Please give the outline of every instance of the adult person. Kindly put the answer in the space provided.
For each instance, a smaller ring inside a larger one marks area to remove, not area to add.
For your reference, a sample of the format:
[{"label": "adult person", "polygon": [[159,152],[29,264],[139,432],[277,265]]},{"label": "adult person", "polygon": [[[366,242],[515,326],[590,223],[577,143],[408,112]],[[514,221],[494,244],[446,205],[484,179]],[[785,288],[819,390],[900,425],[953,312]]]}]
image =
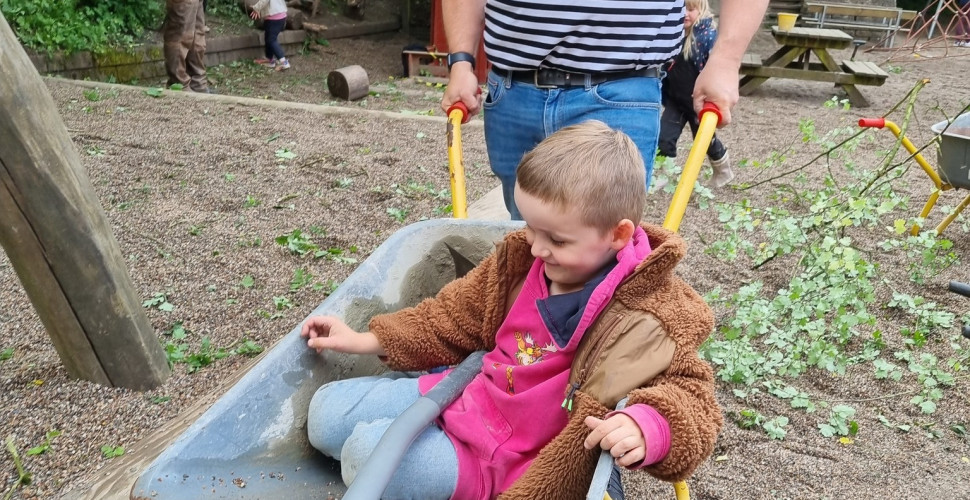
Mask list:
[{"label": "adult person", "polygon": [[202,0],[166,0],[166,16],[163,27],[163,49],[168,85],[181,84],[184,91],[209,93],[204,58],[206,45],[205,34],[205,17]]},{"label": "adult person", "polygon": [[[442,11],[449,50],[449,82],[442,100],[442,110],[461,100],[473,116],[484,107],[486,144],[491,168],[501,180],[505,204],[513,219],[522,219],[514,201],[515,169],[523,154],[557,129],[589,119],[600,120],[632,137],[644,157],[648,185],[651,178],[660,125],[660,66],[680,52],[684,33],[684,0],[646,2],[635,0],[443,0]],[[710,60],[696,80],[693,96],[696,111],[707,101],[715,103],[722,112],[721,127],[731,123],[731,108],[738,102],[739,63],[767,8],[767,0],[721,0],[720,35],[711,52]],[[492,68],[488,76],[488,95],[483,104],[474,65],[487,63],[473,60],[484,30],[485,51]]]}]

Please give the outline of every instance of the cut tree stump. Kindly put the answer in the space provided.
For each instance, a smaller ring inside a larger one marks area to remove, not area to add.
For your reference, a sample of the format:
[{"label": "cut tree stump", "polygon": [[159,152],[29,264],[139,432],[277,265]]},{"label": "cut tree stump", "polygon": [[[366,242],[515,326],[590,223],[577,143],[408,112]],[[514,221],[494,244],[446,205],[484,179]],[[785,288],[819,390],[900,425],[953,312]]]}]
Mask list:
[{"label": "cut tree stump", "polygon": [[330,92],[333,96],[350,101],[356,100],[366,96],[369,92],[369,78],[364,68],[358,65],[352,65],[329,72],[327,79],[327,84]]}]

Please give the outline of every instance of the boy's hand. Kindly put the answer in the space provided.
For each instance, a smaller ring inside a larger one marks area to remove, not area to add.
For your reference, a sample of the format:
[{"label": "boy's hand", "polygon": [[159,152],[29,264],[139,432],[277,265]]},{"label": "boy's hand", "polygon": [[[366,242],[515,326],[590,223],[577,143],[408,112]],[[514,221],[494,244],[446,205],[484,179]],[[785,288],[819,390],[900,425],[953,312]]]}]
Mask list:
[{"label": "boy's hand", "polygon": [[308,339],[307,343],[310,348],[316,350],[318,354],[325,349],[341,352],[359,354],[371,354],[384,355],[384,352],[375,336],[369,332],[359,333],[352,329],[338,318],[330,316],[315,316],[307,319],[301,327],[301,337]]},{"label": "boy's hand", "polygon": [[604,450],[608,450],[615,459],[616,464],[623,467],[629,467],[642,461],[646,455],[646,446],[644,437],[638,425],[633,419],[626,415],[618,413],[605,420],[600,419],[590,416],[585,418],[584,423],[592,430],[583,443],[586,449],[592,449],[597,446]]}]

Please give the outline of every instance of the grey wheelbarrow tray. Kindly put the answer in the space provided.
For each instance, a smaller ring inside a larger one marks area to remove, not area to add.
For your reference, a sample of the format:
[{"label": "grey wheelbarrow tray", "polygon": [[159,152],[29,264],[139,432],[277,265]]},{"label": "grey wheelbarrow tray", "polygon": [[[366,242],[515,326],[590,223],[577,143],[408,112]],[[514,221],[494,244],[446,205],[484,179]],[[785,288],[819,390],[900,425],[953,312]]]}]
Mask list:
[{"label": "grey wheelbarrow tray", "polygon": [[[307,348],[298,324],[253,368],[154,460],[133,484],[131,499],[283,499],[287,500],[339,498],[346,492],[337,462],[323,456],[309,445],[306,435],[306,415],[311,397],[322,384],[339,379],[383,373],[387,368],[375,357],[326,352],[320,355]],[[522,222],[439,219],[412,224],[396,232],[374,251],[311,315],[327,314],[341,317],[354,329],[365,330],[371,316],[411,306],[432,295],[457,276],[463,266],[481,261],[505,234],[520,227]]]}]

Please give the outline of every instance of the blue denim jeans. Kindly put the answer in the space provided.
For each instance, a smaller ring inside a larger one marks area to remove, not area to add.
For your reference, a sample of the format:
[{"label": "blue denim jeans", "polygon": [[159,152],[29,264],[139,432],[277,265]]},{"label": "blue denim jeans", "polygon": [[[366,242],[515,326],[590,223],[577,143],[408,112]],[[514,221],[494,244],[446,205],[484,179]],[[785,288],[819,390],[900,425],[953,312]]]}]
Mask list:
[{"label": "blue denim jeans", "polygon": [[285,54],[278,40],[279,34],[285,29],[286,19],[282,19],[268,20],[264,20],[264,27],[265,55],[267,59],[274,60],[272,59],[281,60],[285,58]]},{"label": "blue denim jeans", "polygon": [[523,155],[545,138],[561,128],[588,120],[598,120],[629,135],[640,150],[645,163],[647,188],[650,184],[660,127],[661,99],[661,82],[659,78],[630,78],[593,85],[548,89],[538,88],[532,84],[514,81],[510,76],[502,77],[493,71],[488,74],[487,84],[488,94],[483,106],[486,145],[491,169],[501,179],[506,207],[515,221],[522,218],[515,206],[513,196],[516,169]]},{"label": "blue denim jeans", "polygon": [[[327,455],[340,460],[342,477],[345,483],[350,484],[393,420],[420,397],[417,379],[408,377],[401,373],[393,373],[382,376],[363,377],[331,382],[318,389],[310,402],[307,425],[308,438],[312,446]],[[443,430],[436,425],[430,425],[413,442],[387,487],[381,499],[446,500],[452,496],[457,485],[458,461],[455,448]]]}]

